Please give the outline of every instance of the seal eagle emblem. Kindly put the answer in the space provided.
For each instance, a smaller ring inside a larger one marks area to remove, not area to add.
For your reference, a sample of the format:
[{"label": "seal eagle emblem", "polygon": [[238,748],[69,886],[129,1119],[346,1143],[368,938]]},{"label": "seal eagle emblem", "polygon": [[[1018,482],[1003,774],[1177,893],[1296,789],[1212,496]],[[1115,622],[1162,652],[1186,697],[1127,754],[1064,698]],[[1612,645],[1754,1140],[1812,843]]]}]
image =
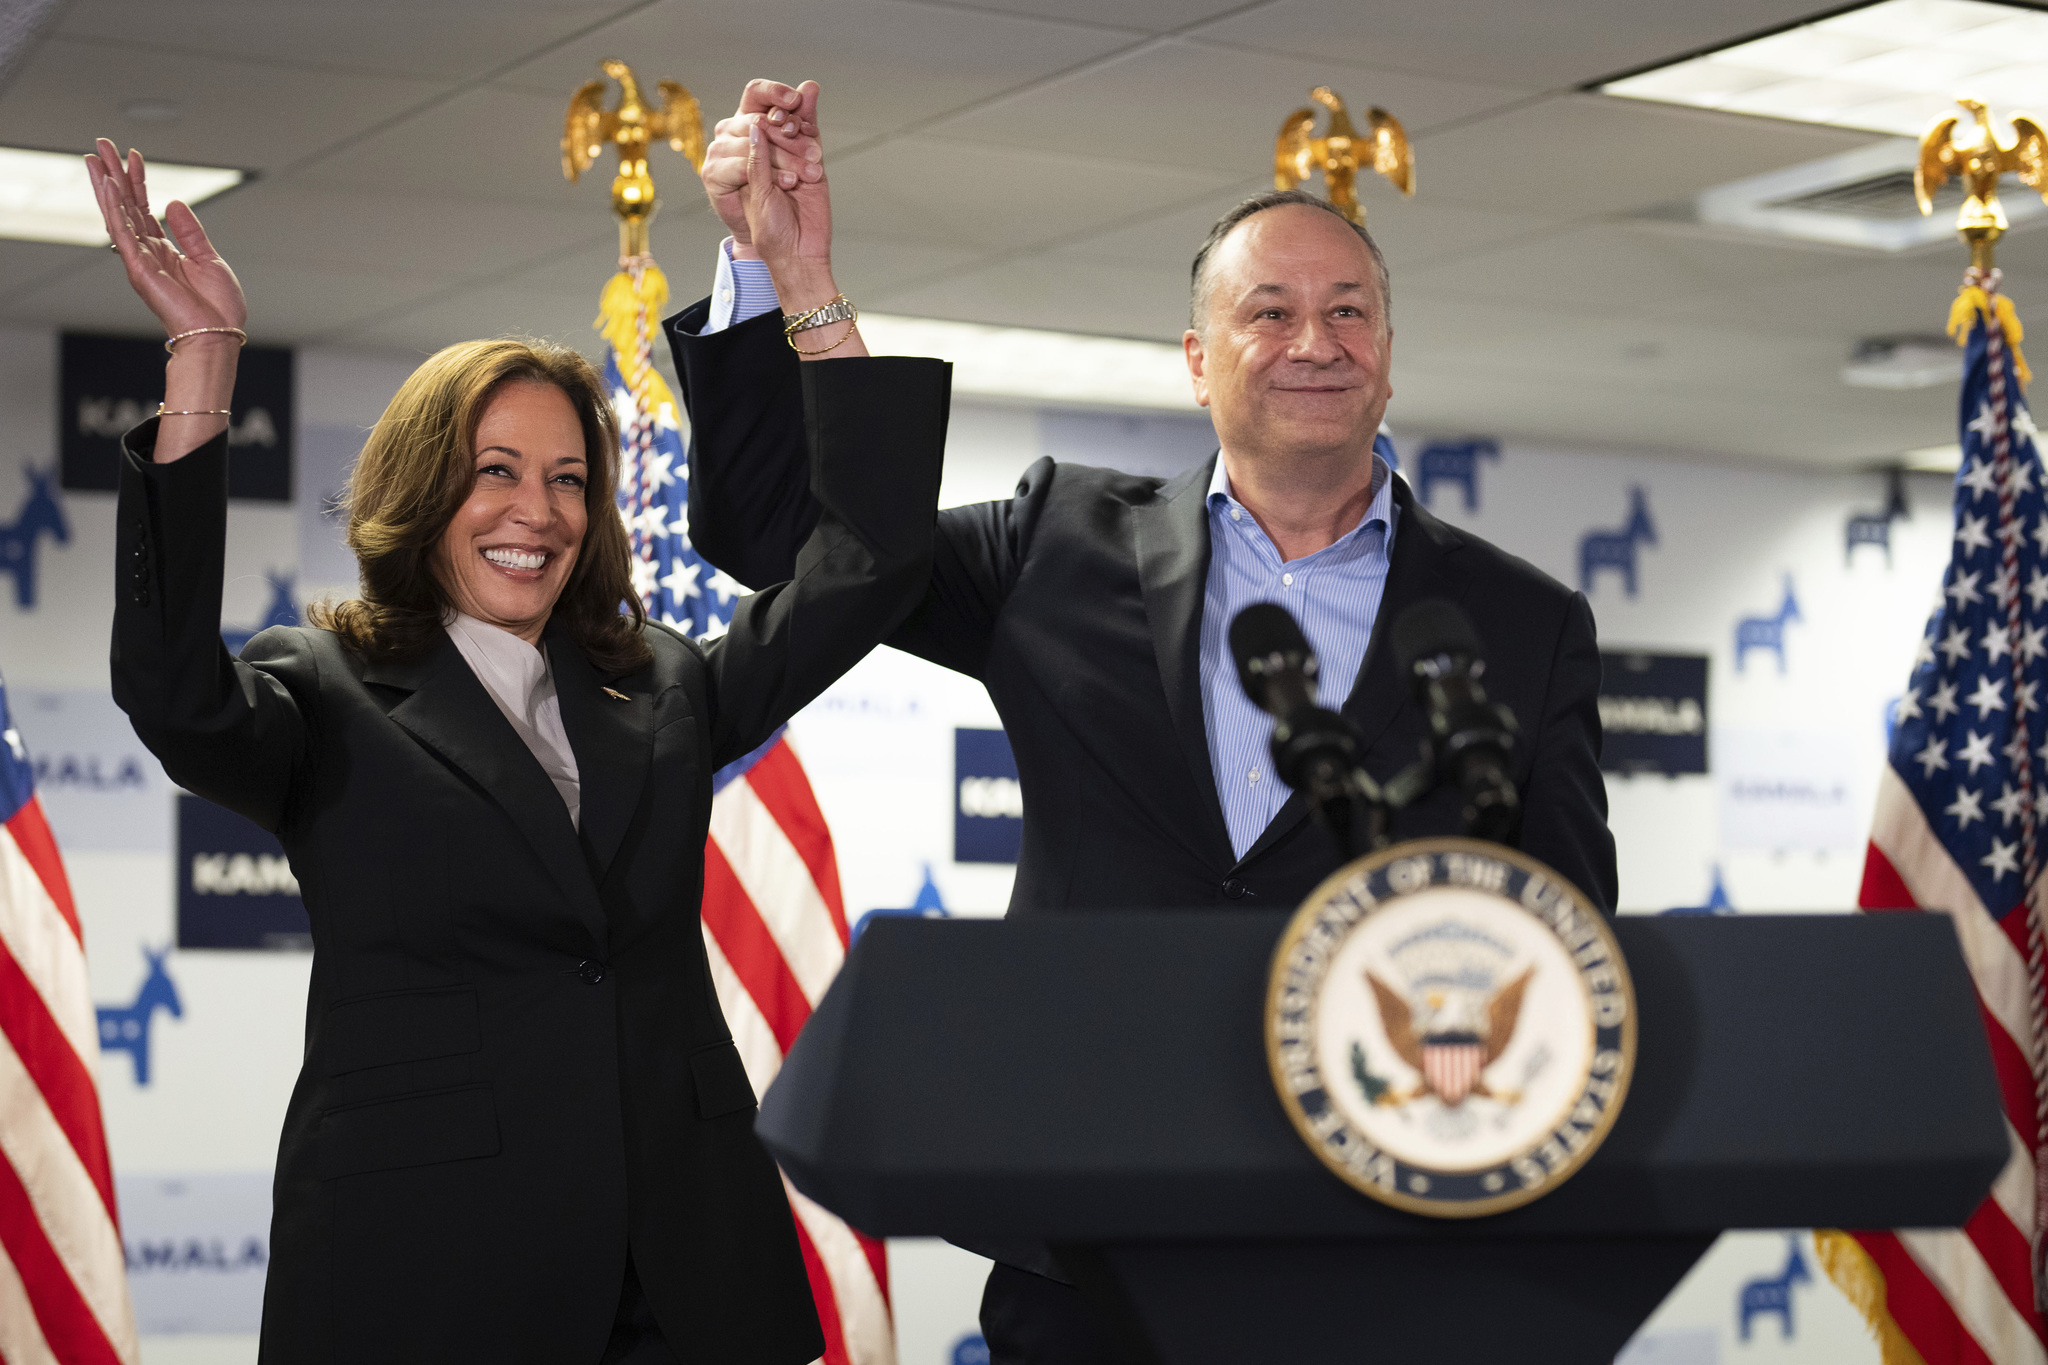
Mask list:
[{"label": "seal eagle emblem", "polygon": [[1279,943],[1269,984],[1266,1030],[1269,1066],[1288,1117],[1319,1159],[1355,1188],[1384,1203],[1436,1217],[1471,1217],[1511,1209],[1552,1190],[1587,1161],[1610,1129],[1626,1093],[1634,1062],[1636,1023],[1633,987],[1613,933],[1601,914],[1561,876],[1514,850],[1469,839],[1433,839],[1402,844],[1354,861],[1324,882],[1305,902]]}]

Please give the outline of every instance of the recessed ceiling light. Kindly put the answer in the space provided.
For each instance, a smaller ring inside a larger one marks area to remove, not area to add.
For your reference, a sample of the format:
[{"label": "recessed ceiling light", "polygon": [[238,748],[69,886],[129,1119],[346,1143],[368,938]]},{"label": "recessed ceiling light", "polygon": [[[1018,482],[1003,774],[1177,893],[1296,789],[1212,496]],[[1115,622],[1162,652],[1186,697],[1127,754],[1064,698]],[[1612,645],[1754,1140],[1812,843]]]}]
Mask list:
[{"label": "recessed ceiling light", "polygon": [[[82,154],[0,146],[0,237],[102,247],[108,243]],[[152,161],[147,168],[153,207],[179,200],[195,206],[248,178],[241,170]]]},{"label": "recessed ceiling light", "polygon": [[1856,387],[1901,390],[1953,385],[1962,381],[1963,352],[1950,338],[1936,334],[1865,338],[1858,342],[1840,377],[1844,384]]},{"label": "recessed ceiling light", "polygon": [[859,328],[874,354],[940,355],[953,362],[953,391],[990,398],[1096,407],[1198,411],[1182,347],[1166,343],[893,315],[863,314]]},{"label": "recessed ceiling light", "polygon": [[1903,453],[1899,459],[1904,469],[1917,472],[1952,474],[1960,470],[1962,451],[1958,443],[1911,450]]},{"label": "recessed ceiling light", "polygon": [[122,106],[122,113],[129,120],[145,124],[158,125],[176,122],[183,114],[182,106],[172,101],[163,99],[143,98],[130,101]]},{"label": "recessed ceiling light", "polygon": [[1938,117],[1954,112],[1958,94],[1984,100],[2000,113],[2048,102],[2048,11],[1979,0],[1882,0],[1876,3],[1601,83],[1595,88],[1612,95],[1915,137],[1924,133]]}]

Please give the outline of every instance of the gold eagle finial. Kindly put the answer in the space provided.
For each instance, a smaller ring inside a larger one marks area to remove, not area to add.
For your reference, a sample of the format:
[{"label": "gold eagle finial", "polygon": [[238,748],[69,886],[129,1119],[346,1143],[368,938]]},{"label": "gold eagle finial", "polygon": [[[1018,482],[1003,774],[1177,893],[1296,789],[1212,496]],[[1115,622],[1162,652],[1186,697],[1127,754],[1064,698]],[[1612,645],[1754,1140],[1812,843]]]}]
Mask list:
[{"label": "gold eagle finial", "polygon": [[1922,215],[1932,214],[1934,193],[1951,178],[1960,179],[1967,194],[1957,222],[1958,233],[1970,244],[1973,264],[1988,270],[1992,264],[1993,245],[2009,226],[1996,192],[2000,177],[2009,171],[2048,200],[2048,136],[2034,119],[2018,112],[2010,117],[2014,141],[2002,144],[1995,133],[1987,106],[1973,98],[1958,98],[1971,119],[1971,132],[1958,137],[1959,118],[1951,115],[1937,121],[1921,141],[1915,172],[1915,194]]},{"label": "gold eagle finial", "polygon": [[602,70],[620,85],[620,102],[614,110],[606,111],[601,105],[607,82],[594,80],[580,88],[570,101],[561,147],[564,176],[573,183],[593,165],[607,143],[617,144],[620,165],[612,185],[612,207],[621,222],[621,248],[623,256],[636,257],[648,254],[648,226],[658,204],[646,157],[652,142],[664,139],[700,172],[706,150],[699,102],[681,85],[664,79],[656,87],[660,102],[649,106],[629,65],[615,58],[602,61]]},{"label": "gold eagle finial", "polygon": [[1284,119],[1275,147],[1275,187],[1281,190],[1295,189],[1317,170],[1323,171],[1330,203],[1356,224],[1365,226],[1365,213],[1356,196],[1355,177],[1361,168],[1382,174],[1407,197],[1415,193],[1414,157],[1402,124],[1384,109],[1372,106],[1365,114],[1370,133],[1362,139],[1351,122],[1342,98],[1327,86],[1318,86],[1310,97],[1330,111],[1329,129],[1323,138],[1312,136],[1316,113],[1310,106],[1296,110]]}]

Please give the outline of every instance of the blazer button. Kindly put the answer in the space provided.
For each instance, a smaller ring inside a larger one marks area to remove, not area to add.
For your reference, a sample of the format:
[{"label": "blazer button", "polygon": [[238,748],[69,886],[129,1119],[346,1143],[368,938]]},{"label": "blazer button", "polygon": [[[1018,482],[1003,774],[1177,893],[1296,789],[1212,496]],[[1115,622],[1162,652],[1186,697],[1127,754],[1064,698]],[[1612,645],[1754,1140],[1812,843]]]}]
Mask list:
[{"label": "blazer button", "polygon": [[576,970],[579,977],[586,983],[594,986],[603,982],[607,974],[607,967],[605,963],[592,959],[587,959],[580,962]]},{"label": "blazer button", "polygon": [[1249,888],[1239,879],[1232,877],[1223,882],[1220,889],[1225,897],[1235,900],[1240,899],[1249,894]]}]

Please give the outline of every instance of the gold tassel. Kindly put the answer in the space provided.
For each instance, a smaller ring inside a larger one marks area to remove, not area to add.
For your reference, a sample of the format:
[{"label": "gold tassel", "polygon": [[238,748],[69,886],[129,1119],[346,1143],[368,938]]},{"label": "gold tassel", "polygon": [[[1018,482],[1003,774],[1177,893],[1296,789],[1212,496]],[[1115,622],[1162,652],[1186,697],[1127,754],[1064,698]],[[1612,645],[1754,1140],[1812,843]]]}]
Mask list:
[{"label": "gold tassel", "polygon": [[1926,1365],[1922,1356],[1900,1330],[1888,1309],[1884,1274],[1849,1233],[1834,1229],[1815,1229],[1814,1235],[1817,1257],[1832,1282],[1864,1318],[1880,1348],[1882,1365]]},{"label": "gold tassel", "polygon": [[[641,344],[652,345],[656,338],[656,320],[669,298],[669,288],[663,271],[651,262],[643,268],[637,285],[632,273],[622,270],[608,281],[601,294],[599,315],[593,323],[611,346],[628,390],[641,398],[646,410],[658,413],[667,408],[670,421],[674,420],[674,398],[658,370],[640,365]],[[641,319],[646,318],[646,332],[642,333]]]},{"label": "gold tassel", "polygon": [[[1947,328],[1948,333],[1960,345],[1966,344],[1970,327],[1981,317],[1988,320],[1992,304],[1981,286],[1965,285],[1953,302]],[[2011,300],[2001,294],[1996,299],[1996,314],[2011,352],[2018,381],[2023,388],[2031,382],[2031,373],[2019,344],[2024,340],[2024,331]]]}]

